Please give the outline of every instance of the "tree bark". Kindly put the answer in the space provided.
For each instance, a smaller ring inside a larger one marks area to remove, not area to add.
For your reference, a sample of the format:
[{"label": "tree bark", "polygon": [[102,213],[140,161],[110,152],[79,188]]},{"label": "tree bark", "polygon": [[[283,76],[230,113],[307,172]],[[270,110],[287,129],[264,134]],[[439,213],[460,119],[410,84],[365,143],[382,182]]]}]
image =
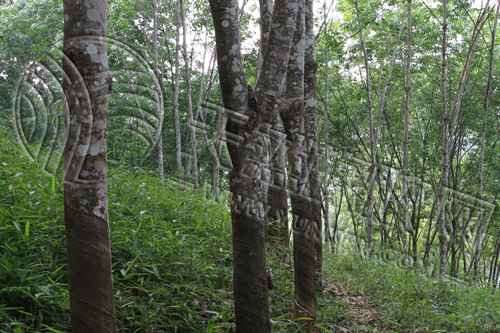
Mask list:
[{"label": "tree bark", "polygon": [[[330,228],[329,214],[329,210],[330,206],[329,201],[329,162],[328,129],[328,109],[329,75],[329,48],[325,47],[324,49],[325,63],[325,85],[324,108],[324,118],[323,122],[324,140],[324,161],[323,184],[324,212],[325,234],[325,247],[328,241],[331,241],[332,253],[334,249],[335,229],[333,238],[330,237],[329,226]],[[327,17],[326,0],[324,6],[324,25],[326,26]],[[341,196],[342,199],[342,193]]]},{"label": "tree bark", "polygon": [[151,142],[154,146],[157,153],[158,165],[158,178],[161,180],[165,179],[164,174],[163,137],[163,106],[162,85],[161,83],[162,79],[158,66],[158,28],[157,19],[156,0],[151,0],[152,13],[153,19],[153,37],[154,59],[154,72],[156,79],[159,83],[156,90],[156,100],[157,126],[157,138],[156,142]]},{"label": "tree bark", "polygon": [[176,161],[176,170],[178,174],[182,174],[182,156],[181,133],[180,129],[179,106],[179,88],[180,68],[179,64],[180,34],[181,27],[180,18],[180,0],[177,0],[176,7],[176,37],[174,63],[174,70],[173,77],[174,75],[173,90],[173,115],[174,125],[175,139]]},{"label": "tree bark", "polygon": [[363,28],[359,12],[358,0],[355,0],[355,7],[359,28],[360,42],[361,42],[365,68],[367,101],[370,124],[370,156],[371,160],[369,174],[368,190],[366,203],[367,215],[366,225],[367,235],[367,251],[370,257],[373,252],[373,219],[374,197],[374,186],[377,168],[376,159],[377,144],[376,142],[374,125],[372,101],[370,72],[364,36],[363,33]]},{"label": "tree bark", "polygon": [[492,38],[489,53],[490,53],[488,78],[484,100],[483,104],[484,108],[482,126],[480,150],[480,156],[478,176],[478,199],[479,203],[478,212],[477,228],[475,240],[475,249],[473,261],[474,262],[473,273],[473,280],[477,282],[477,278],[479,266],[479,257],[483,234],[484,230],[483,225],[482,203],[483,197],[483,174],[484,158],[486,134],[488,113],[488,109],[490,90],[493,71],[494,51],[496,30],[498,21],[500,2],[497,6],[495,19],[492,31]]},{"label": "tree bark", "polygon": [[318,221],[314,220],[310,178],[310,157],[308,149],[313,147],[312,138],[307,137],[306,119],[304,98],[304,81],[306,36],[305,25],[305,3],[300,0],[298,14],[288,66],[286,78],[286,101],[282,108],[281,113],[287,137],[288,174],[293,221],[292,225],[294,246],[293,245],[295,284],[295,296],[293,314],[295,318],[310,318],[310,320],[300,320],[299,323],[305,325],[307,332],[311,332],[316,320],[315,264],[317,257],[315,244],[322,241],[319,232]]},{"label": "tree bark", "polygon": [[198,187],[198,166],[196,146],[197,146],[196,129],[196,120],[193,114],[192,94],[191,75],[191,68],[187,46],[187,32],[186,15],[184,5],[184,0],[179,0],[180,6],[183,35],[183,56],[185,67],[186,94],[187,104],[187,123],[189,134],[189,151],[187,155],[186,170],[186,176],[191,176],[194,187]]},{"label": "tree bark", "polygon": [[412,48],[412,32],[411,9],[412,0],[408,0],[407,9],[407,16],[408,44],[406,64],[405,90],[404,123],[403,154],[403,162],[402,175],[403,187],[402,191],[403,217],[403,231],[404,253],[404,258],[403,263],[405,267],[408,263],[409,247],[408,228],[410,220],[408,207],[409,203],[408,196],[408,164],[409,142],[409,117],[410,95],[411,88],[410,84],[411,74]]},{"label": "tree bark", "polygon": [[313,0],[305,0],[305,52],[304,75],[304,102],[305,124],[305,133],[308,156],[307,159],[307,167],[309,178],[312,214],[312,220],[317,224],[317,228],[315,241],[315,256],[316,280],[319,285],[321,284],[322,258],[323,248],[322,243],[321,187],[319,178],[318,155],[317,110],[317,64],[315,56],[314,15]]},{"label": "tree bark", "polygon": [[64,0],[64,31],[63,62],[65,107],[69,108],[69,129],[65,148],[64,187],[64,201],[67,245],[68,275],[72,332],[115,332],[115,316],[108,215],[107,172],[106,118],[108,106],[108,98],[112,83],[112,77],[109,71],[107,55],[107,22],[106,18],[107,2],[103,0],[88,0],[82,1]]},{"label": "tree bark", "polygon": [[[448,236],[445,223],[445,211],[446,189],[448,177],[451,145],[454,141],[456,124],[460,112],[461,104],[473,55],[478,41],[481,34],[481,30],[485,22],[486,16],[486,10],[482,11],[475,25],[466,59],[460,77],[460,79],[450,112],[447,111],[446,102],[446,43],[447,21],[447,0],[443,0],[443,33],[442,56],[441,87],[443,115],[443,158],[441,175],[437,193],[438,209],[438,226],[440,246],[439,250],[440,266],[439,272],[442,276],[445,272],[447,260],[447,245],[446,243]],[[451,115],[453,115],[453,120],[450,125]]]},{"label": "tree bark", "polygon": [[220,84],[224,106],[229,116],[226,129],[228,149],[232,165],[229,175],[229,182],[231,194],[231,214],[233,230],[234,282],[236,325],[236,332],[270,332],[269,312],[266,270],[264,209],[262,196],[261,167],[262,150],[264,145],[264,135],[277,113],[277,105],[282,104],[280,99],[293,37],[298,5],[295,0],[277,0],[273,14],[273,28],[270,32],[267,46],[259,78],[254,88],[248,87],[243,70],[239,33],[238,6],[236,0],[209,0],[214,23]]},{"label": "tree bark", "polygon": [[[286,184],[285,157],[286,153],[286,139],[284,133],[283,122],[279,114],[271,123],[272,126],[269,137],[270,144],[269,155],[269,178],[264,186],[267,193],[265,205],[271,208],[266,212],[267,235],[267,241],[279,245],[285,249],[289,249],[289,241],[288,202]],[[260,0],[260,19],[259,23],[261,32],[259,54],[258,58],[256,78],[259,79],[265,51],[270,33],[273,5],[272,0]],[[284,251],[281,255],[281,260],[286,263],[290,263],[291,259],[288,251]]]}]

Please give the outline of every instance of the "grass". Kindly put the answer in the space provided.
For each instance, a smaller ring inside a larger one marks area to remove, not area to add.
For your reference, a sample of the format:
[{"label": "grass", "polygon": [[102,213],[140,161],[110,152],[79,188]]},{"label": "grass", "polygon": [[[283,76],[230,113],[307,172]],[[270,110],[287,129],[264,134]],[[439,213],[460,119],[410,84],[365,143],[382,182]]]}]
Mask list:
[{"label": "grass", "polygon": [[[133,170],[109,169],[109,201],[117,327],[120,332],[234,332],[234,311],[232,297],[232,264],[230,216],[226,199],[219,203],[204,197],[205,189],[193,191],[172,181],[166,181],[164,186],[142,169]],[[44,174],[0,134],[0,159],[0,321],[0,333],[45,332],[69,332],[69,299],[67,284],[63,208],[63,186],[60,174],[50,177]],[[480,289],[466,284],[428,278],[383,262],[362,260],[355,255],[332,256],[325,252],[323,274],[326,282],[342,285],[344,288],[369,294],[385,322],[396,332],[492,332],[500,322],[500,299],[489,288]],[[269,294],[273,332],[301,332],[292,320],[293,289],[293,267],[280,263],[269,249],[268,266],[273,268],[275,287]],[[340,327],[353,327],[355,320],[348,306],[339,298],[326,293],[318,293],[318,331],[334,332]]]},{"label": "grass", "polygon": [[382,314],[385,322],[393,331],[400,332],[499,332],[500,318],[500,295],[490,288],[482,288],[448,279],[430,278],[411,268],[405,269],[376,260],[364,260],[355,254],[329,257],[324,263],[326,279],[330,282],[340,284],[346,289],[363,292],[369,295],[377,305],[378,312]]}]

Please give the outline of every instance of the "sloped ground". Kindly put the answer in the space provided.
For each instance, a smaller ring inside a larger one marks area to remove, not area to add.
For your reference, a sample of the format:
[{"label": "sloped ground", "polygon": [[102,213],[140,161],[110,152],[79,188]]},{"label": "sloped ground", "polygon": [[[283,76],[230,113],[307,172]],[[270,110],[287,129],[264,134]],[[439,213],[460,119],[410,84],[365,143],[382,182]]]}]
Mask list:
[{"label": "sloped ground", "polygon": [[355,292],[344,289],[338,281],[334,283],[325,283],[323,293],[336,298],[337,302],[345,304],[347,310],[351,315],[352,320],[349,326],[345,327],[337,327],[337,332],[343,332],[347,333],[354,332],[391,332],[386,323],[384,323],[382,315],[377,311],[378,304],[368,295],[361,291]]}]

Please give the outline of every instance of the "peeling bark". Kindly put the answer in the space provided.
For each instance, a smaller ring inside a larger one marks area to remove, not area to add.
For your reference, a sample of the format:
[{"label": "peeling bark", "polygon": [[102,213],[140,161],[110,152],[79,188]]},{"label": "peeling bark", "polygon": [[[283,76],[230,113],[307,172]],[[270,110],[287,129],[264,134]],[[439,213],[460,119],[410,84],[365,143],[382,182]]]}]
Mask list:
[{"label": "peeling bark", "polygon": [[107,25],[106,20],[107,2],[102,0],[93,0],[77,1],[65,0],[64,5],[64,33],[63,60],[65,109],[69,110],[69,127],[65,149],[64,186],[64,201],[67,245],[68,275],[72,332],[115,332],[115,317],[108,216],[107,171],[106,118],[109,92],[111,88],[112,80],[108,65],[107,50]]}]

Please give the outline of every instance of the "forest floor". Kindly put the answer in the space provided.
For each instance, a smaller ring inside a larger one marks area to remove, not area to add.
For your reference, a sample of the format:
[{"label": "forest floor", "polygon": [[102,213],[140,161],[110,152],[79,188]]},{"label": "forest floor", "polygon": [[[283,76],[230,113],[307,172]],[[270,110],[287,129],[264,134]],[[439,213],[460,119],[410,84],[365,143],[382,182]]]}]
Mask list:
[{"label": "forest floor", "polygon": [[335,281],[335,283],[325,283],[323,293],[336,297],[337,302],[341,302],[346,305],[346,309],[351,315],[352,321],[350,327],[339,327],[337,332],[343,332],[347,333],[354,332],[358,332],[362,333],[367,332],[393,332],[384,321],[382,316],[379,312],[378,305],[369,294],[359,291],[355,292],[343,288],[339,281]]}]

